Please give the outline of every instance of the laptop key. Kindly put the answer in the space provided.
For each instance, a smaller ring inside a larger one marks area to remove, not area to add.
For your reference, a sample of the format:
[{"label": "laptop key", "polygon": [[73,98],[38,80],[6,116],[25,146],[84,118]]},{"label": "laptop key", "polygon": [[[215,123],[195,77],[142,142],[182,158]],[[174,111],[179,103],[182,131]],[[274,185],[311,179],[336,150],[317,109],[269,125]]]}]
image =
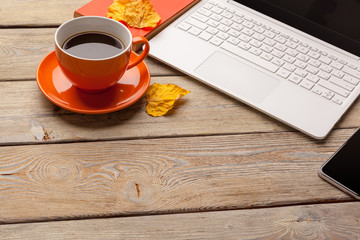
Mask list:
[{"label": "laptop key", "polygon": [[200,29],[195,27],[191,27],[188,31],[189,33],[193,35],[197,36],[203,31]]},{"label": "laptop key", "polygon": [[343,73],[344,72],[356,78],[360,79],[360,72],[357,71],[347,66],[346,65],[343,69]]},{"label": "laptop key", "polygon": [[290,76],[291,72],[288,71],[284,69],[279,69],[281,70],[277,71],[277,75],[278,75],[286,79],[287,78]]},{"label": "laptop key", "polygon": [[221,45],[223,42],[223,40],[215,36],[212,38],[211,38],[209,42],[217,46]]}]

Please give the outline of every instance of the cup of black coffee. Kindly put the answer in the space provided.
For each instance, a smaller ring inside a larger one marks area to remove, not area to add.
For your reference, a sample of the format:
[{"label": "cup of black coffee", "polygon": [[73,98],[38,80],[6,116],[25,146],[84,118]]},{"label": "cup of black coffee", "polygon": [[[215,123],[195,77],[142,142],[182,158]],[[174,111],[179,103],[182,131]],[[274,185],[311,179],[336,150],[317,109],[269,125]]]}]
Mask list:
[{"label": "cup of black coffee", "polygon": [[[93,93],[104,91],[118,82],[126,71],[135,66],[145,59],[149,52],[149,44],[145,37],[132,37],[131,33],[126,26],[119,22],[109,18],[97,16],[86,16],[72,19],[62,24],[57,30],[55,34],[55,50],[58,62],[61,69],[72,84],[81,90],[86,92]],[[130,60],[130,56],[132,51],[132,46],[139,43],[144,44],[144,49],[140,55],[135,58]]]}]

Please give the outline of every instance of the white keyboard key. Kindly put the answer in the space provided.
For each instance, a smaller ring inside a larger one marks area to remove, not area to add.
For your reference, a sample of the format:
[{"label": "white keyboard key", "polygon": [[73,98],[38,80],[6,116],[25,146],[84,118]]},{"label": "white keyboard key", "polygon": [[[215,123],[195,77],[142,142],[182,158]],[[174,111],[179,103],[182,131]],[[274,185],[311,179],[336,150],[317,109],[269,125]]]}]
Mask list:
[{"label": "white keyboard key", "polygon": [[265,31],[264,34],[265,36],[271,39],[272,39],[276,36],[273,32],[269,31]]},{"label": "white keyboard key", "polygon": [[202,8],[198,10],[199,13],[207,17],[209,17],[212,13],[212,12],[205,8]]},{"label": "white keyboard key", "polygon": [[221,21],[221,23],[227,26],[228,26],[232,25],[233,21],[229,19],[225,18],[224,17]]},{"label": "white keyboard key", "polygon": [[299,54],[298,53],[297,51],[290,48],[289,48],[287,49],[286,49],[285,53],[286,53],[291,56],[294,57],[295,57]]},{"label": "white keyboard key", "polygon": [[306,79],[314,83],[317,83],[320,79],[320,78],[314,75],[308,74],[310,75],[307,75]]},{"label": "white keyboard key", "polygon": [[202,30],[198,28],[193,26],[194,27],[192,27],[187,31],[193,35],[198,36],[202,31]]},{"label": "white keyboard key", "polygon": [[333,69],[331,66],[323,64],[321,64],[320,67],[320,69],[328,73],[330,73]]},{"label": "white keyboard key", "polygon": [[273,56],[274,55],[276,57],[281,59],[285,54],[282,52],[276,49],[275,49],[271,52]]},{"label": "white keyboard key", "polygon": [[329,54],[327,52],[320,50],[318,51],[321,55],[326,56]]},{"label": "white keyboard key", "polygon": [[307,73],[308,74],[305,70],[301,69],[300,70],[299,68],[295,70],[294,73],[303,78],[306,77]]},{"label": "white keyboard key", "polygon": [[187,23],[203,30],[207,28],[207,24],[204,23],[197,20],[193,18],[188,18],[186,21]]},{"label": "white keyboard key", "polygon": [[309,56],[315,59],[318,59],[320,56],[320,54],[314,51],[310,51],[308,54]]},{"label": "white keyboard key", "polygon": [[200,38],[206,41],[210,40],[213,35],[209,33],[204,31],[205,32],[202,32],[199,36]]},{"label": "white keyboard key", "polygon": [[294,63],[294,65],[302,69],[305,69],[307,66],[307,64],[302,61],[298,60],[297,59]]},{"label": "white keyboard key", "polygon": [[221,4],[216,5],[221,9],[224,10],[226,9],[226,6]]},{"label": "white keyboard key", "polygon": [[262,41],[266,38],[261,34],[257,33],[254,33],[253,38],[261,42]]},{"label": "white keyboard key", "polygon": [[318,85],[315,85],[312,89],[311,91],[319,95],[322,95],[324,91],[324,88]]},{"label": "white keyboard key", "polygon": [[210,26],[214,28],[216,28],[219,24],[219,22],[211,19],[206,22],[206,23]]},{"label": "white keyboard key", "polygon": [[215,28],[209,27],[206,29],[206,32],[211,33],[209,34],[215,35],[220,31]]},{"label": "white keyboard key", "polygon": [[223,42],[223,40],[215,36],[211,38],[209,42],[217,46],[220,46]]},{"label": "white keyboard key", "polygon": [[233,21],[239,24],[240,24],[245,20],[241,19],[243,18],[237,15],[234,15],[232,19]]},{"label": "white keyboard key", "polygon": [[244,27],[241,25],[237,23],[234,24],[230,27],[233,28],[235,30],[240,32]]},{"label": "white keyboard key", "polygon": [[317,74],[319,77],[324,79],[327,80],[331,77],[331,75],[323,71],[319,71],[319,73]]},{"label": "white keyboard key", "polygon": [[297,57],[297,59],[298,59],[304,62],[308,62],[310,58],[310,57],[307,56],[303,54],[299,54]]},{"label": "white keyboard key", "polygon": [[329,90],[334,92],[344,97],[348,97],[350,93],[346,90],[330,82],[326,81],[322,79],[320,79],[319,84],[320,85],[328,89]]},{"label": "white keyboard key", "polygon": [[358,79],[360,79],[360,72],[357,71],[347,66],[346,66],[342,69],[343,71],[344,72]]},{"label": "white keyboard key", "polygon": [[286,54],[285,55],[282,59],[287,62],[293,64],[294,63],[296,59],[295,58],[290,56]]},{"label": "white keyboard key", "polygon": [[229,38],[229,34],[225,33],[220,31],[216,36],[222,39],[223,40],[225,40]]},{"label": "white keyboard key", "polygon": [[192,17],[204,23],[209,19],[205,16],[199,13],[196,13],[192,15]]},{"label": "white keyboard key", "polygon": [[242,23],[242,25],[250,29],[254,27],[254,23],[247,21],[246,21]]},{"label": "white keyboard key", "polygon": [[296,68],[293,64],[285,63],[283,66],[283,68],[291,72],[295,71],[296,69]]},{"label": "white keyboard key", "polygon": [[342,78],[346,75],[344,73],[338,70],[334,69],[331,73],[333,75],[338,78]]},{"label": "white keyboard key", "polygon": [[292,41],[288,41],[284,44],[288,47],[294,49],[298,46],[298,44]]},{"label": "white keyboard key", "polygon": [[299,45],[296,49],[300,52],[304,54],[307,54],[309,51],[310,50],[306,47],[301,45]]},{"label": "white keyboard key", "polygon": [[234,29],[230,29],[228,32],[228,34],[232,36],[233,37],[237,38],[240,34],[240,32]]},{"label": "white keyboard key", "polygon": [[267,53],[263,52],[261,55],[261,58],[266,59],[264,60],[271,61],[273,58],[273,56]]},{"label": "white keyboard key", "polygon": [[227,19],[231,19],[233,16],[233,14],[228,11],[226,11],[222,13],[222,16],[226,18]]},{"label": "white keyboard key", "polygon": [[247,43],[248,42],[252,39],[251,38],[243,34],[241,34],[238,38],[242,41]]},{"label": "white keyboard key", "polygon": [[297,84],[299,84],[302,80],[303,79],[299,76],[294,74],[292,74],[288,77],[288,81],[289,80],[294,83]]},{"label": "white keyboard key", "polygon": [[310,65],[309,65],[304,69],[310,73],[314,74],[315,75],[319,72],[318,68],[316,68]]},{"label": "white keyboard key", "polygon": [[262,43],[256,40],[253,39],[249,41],[249,45],[250,44],[255,47],[257,48],[261,48],[259,47],[263,44]]},{"label": "white keyboard key", "polygon": [[344,80],[356,86],[357,85],[359,84],[360,80],[357,79],[349,75],[345,75],[343,78],[343,80]]},{"label": "white keyboard key", "polygon": [[222,17],[221,16],[216,14],[213,14],[209,17],[212,19],[219,22],[220,20],[221,22]]},{"label": "white keyboard key", "polygon": [[344,65],[338,62],[333,61],[330,65],[335,68],[339,70],[341,70],[342,69]]},{"label": "white keyboard key", "polygon": [[278,35],[274,37],[274,40],[282,44],[284,44],[286,41],[287,40],[283,37],[279,35]]},{"label": "white keyboard key", "polygon": [[236,46],[237,45],[239,44],[240,40],[236,38],[232,37],[230,37],[227,41]]},{"label": "white keyboard key", "polygon": [[335,95],[332,100],[334,102],[340,105],[345,101],[345,98],[342,97],[338,95]]},{"label": "white keyboard key", "polygon": [[208,3],[204,5],[203,8],[207,10],[210,10],[213,6],[214,8],[214,5],[210,3]]},{"label": "white keyboard key", "polygon": [[249,50],[249,52],[257,56],[258,56],[263,52],[257,48],[253,47],[252,46]]},{"label": "white keyboard key", "polygon": [[244,50],[246,51],[250,49],[251,47],[251,45],[245,42],[241,42],[238,46]]},{"label": "white keyboard key", "polygon": [[278,43],[277,43],[273,46],[278,50],[284,52],[287,48],[285,45]]},{"label": "white keyboard key", "polygon": [[323,97],[329,100],[331,100],[335,95],[336,94],[331,91],[327,90],[328,91],[325,90],[322,95]]},{"label": "white keyboard key", "polygon": [[306,79],[305,79],[301,81],[300,86],[304,87],[305,89],[310,90],[314,87],[315,84],[312,82]]},{"label": "white keyboard key", "polygon": [[210,10],[217,14],[221,14],[223,11],[223,9],[222,9],[217,6],[214,7]]},{"label": "white keyboard key", "polygon": [[321,64],[318,60],[312,59],[311,58],[308,62],[309,64],[313,66],[318,68]]},{"label": "white keyboard key", "polygon": [[183,30],[186,31],[188,31],[191,27],[191,25],[187,23],[183,22],[179,24],[178,27]]},{"label": "white keyboard key", "polygon": [[286,79],[290,76],[291,73],[288,71],[284,69],[280,69],[276,72],[277,74],[278,75]]},{"label": "white keyboard key", "polygon": [[260,36],[263,36],[264,38],[266,37],[262,34],[266,31],[265,30],[263,27],[258,26],[254,26],[253,30],[258,33],[263,35]]},{"label": "white keyboard key", "polygon": [[241,32],[243,33],[250,37],[255,33],[253,30],[249,29],[245,29]]},{"label": "white keyboard key", "polygon": [[321,62],[325,63],[325,64],[329,65],[332,61],[331,59],[325,56],[320,56],[318,60]]},{"label": "white keyboard key", "polygon": [[272,47],[276,44],[276,41],[275,41],[271,39],[267,38],[263,40],[263,44],[264,43]]},{"label": "white keyboard key", "polygon": [[283,60],[277,58],[273,58],[275,59],[271,60],[271,62],[280,67],[285,63]]},{"label": "white keyboard key", "polygon": [[265,51],[263,52],[271,53],[273,50],[274,49],[268,46],[263,44],[260,48],[261,48],[261,50]]},{"label": "white keyboard key", "polygon": [[220,47],[243,58],[255,64],[272,72],[276,72],[278,68],[277,66],[256,56],[246,51],[242,50],[242,49],[231,44],[227,42],[224,42]]},{"label": "white keyboard key", "polygon": [[218,27],[216,28],[223,32],[225,32],[229,31],[230,28],[227,26],[221,23],[220,23]]}]

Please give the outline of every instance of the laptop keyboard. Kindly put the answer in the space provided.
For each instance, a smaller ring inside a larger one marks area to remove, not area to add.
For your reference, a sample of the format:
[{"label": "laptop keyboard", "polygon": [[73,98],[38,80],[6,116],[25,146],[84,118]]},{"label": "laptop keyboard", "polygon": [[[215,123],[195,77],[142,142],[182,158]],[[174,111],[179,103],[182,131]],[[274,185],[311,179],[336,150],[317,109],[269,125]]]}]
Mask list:
[{"label": "laptop keyboard", "polygon": [[354,63],[347,62],[337,57],[281,32],[266,25],[257,20],[247,17],[245,14],[226,7],[213,1],[209,1],[197,10],[189,17],[176,26],[181,29],[201,39],[232,53],[253,63],[283,78],[334,103],[341,105],[351,94],[360,82],[360,71]]}]

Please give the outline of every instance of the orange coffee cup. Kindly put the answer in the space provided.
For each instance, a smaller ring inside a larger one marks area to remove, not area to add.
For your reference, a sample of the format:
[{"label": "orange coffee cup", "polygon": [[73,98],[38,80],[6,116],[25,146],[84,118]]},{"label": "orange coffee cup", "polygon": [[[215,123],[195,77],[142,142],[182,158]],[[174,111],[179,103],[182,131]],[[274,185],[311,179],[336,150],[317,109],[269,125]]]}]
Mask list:
[{"label": "orange coffee cup", "polygon": [[[74,86],[86,92],[93,93],[104,91],[118,82],[126,71],[135,66],[145,59],[149,52],[149,44],[146,38],[139,36],[133,38],[131,33],[128,28],[119,22],[109,18],[97,16],[87,16],[72,19],[62,24],[57,30],[55,34],[55,51],[60,68]],[[63,47],[64,43],[69,39],[77,35],[85,33],[96,33],[108,35],[120,40],[123,45],[122,51],[114,51],[114,55],[106,56],[108,57],[97,58],[77,56],[76,54],[67,52]],[[135,59],[130,61],[130,55],[132,51],[132,46],[139,43],[144,44],[144,48],[141,54]]]}]

